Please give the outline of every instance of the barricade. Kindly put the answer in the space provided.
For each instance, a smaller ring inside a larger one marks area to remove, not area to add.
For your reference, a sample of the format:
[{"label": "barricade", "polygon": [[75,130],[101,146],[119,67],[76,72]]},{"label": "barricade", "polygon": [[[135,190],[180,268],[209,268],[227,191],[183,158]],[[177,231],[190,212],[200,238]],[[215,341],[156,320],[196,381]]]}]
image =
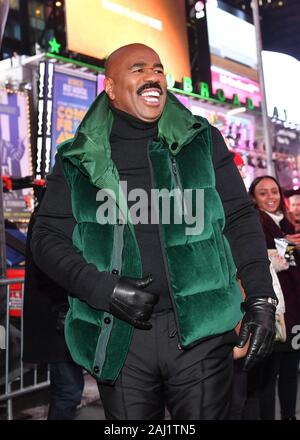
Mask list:
[{"label": "barricade", "polygon": [[9,278],[5,279],[0,279],[0,404],[5,401],[6,405],[6,417],[9,421],[13,419],[13,399],[36,391],[50,386],[50,375],[48,367],[44,365],[28,364],[24,364],[22,360],[23,346],[23,320],[24,278]]}]

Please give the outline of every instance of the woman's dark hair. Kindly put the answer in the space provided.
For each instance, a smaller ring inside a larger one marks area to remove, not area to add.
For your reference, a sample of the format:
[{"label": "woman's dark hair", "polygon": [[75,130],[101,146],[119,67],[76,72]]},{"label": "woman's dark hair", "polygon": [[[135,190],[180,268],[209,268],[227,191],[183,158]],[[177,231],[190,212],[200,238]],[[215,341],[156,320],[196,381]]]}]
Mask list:
[{"label": "woman's dark hair", "polygon": [[262,176],[256,177],[251,184],[249,188],[249,194],[253,199],[255,202],[255,189],[258,184],[264,179],[269,179],[273,180],[276,184],[278,188],[280,195],[280,199],[279,208],[286,217],[287,213],[287,209],[285,204],[284,197],[282,189],[279,184],[279,182],[272,176],[268,175],[264,175]]}]

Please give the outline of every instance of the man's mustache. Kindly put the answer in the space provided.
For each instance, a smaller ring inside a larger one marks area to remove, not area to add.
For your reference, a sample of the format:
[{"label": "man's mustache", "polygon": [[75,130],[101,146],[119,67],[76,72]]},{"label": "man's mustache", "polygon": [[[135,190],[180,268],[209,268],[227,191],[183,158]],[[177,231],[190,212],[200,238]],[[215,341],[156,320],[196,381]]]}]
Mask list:
[{"label": "man's mustache", "polygon": [[163,93],[163,91],[159,83],[157,82],[149,82],[147,83],[146,83],[137,90],[137,94],[141,94],[144,90],[151,89],[156,88],[154,89],[159,89],[161,96]]}]

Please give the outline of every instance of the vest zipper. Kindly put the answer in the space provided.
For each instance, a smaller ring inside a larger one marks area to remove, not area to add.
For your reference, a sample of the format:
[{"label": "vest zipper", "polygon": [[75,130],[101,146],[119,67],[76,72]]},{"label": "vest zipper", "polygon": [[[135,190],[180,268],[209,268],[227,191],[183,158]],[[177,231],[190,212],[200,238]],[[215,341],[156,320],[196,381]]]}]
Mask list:
[{"label": "vest zipper", "polygon": [[170,157],[171,163],[172,174],[175,182],[175,188],[180,188],[178,189],[182,190],[182,186],[180,178],[179,170],[178,169],[176,160],[174,157]]},{"label": "vest zipper", "polygon": [[183,196],[183,188],[180,176],[180,174],[175,157],[169,155],[171,163],[171,168],[173,179],[175,183],[175,198],[179,211],[179,213],[181,213],[185,214],[187,209],[185,204],[185,200]]},{"label": "vest zipper", "polygon": [[[162,240],[161,225],[158,217],[158,224],[159,238],[161,249],[163,260],[166,276],[169,289],[170,297],[173,309],[178,336],[179,343],[178,344],[178,350],[182,350],[181,340],[182,340],[180,332],[179,322],[177,312],[176,306],[174,301],[172,293],[173,291],[171,285],[169,273],[166,258],[165,251]],[[173,176],[175,177],[174,170],[176,170],[176,177],[175,181],[178,188],[181,188],[181,184],[175,159],[173,158],[171,158]],[[154,188],[155,179],[154,177],[149,151],[149,146],[148,144],[147,153],[147,157],[149,165],[151,182],[151,188]],[[175,162],[175,166],[173,161],[173,159]]]},{"label": "vest zipper", "polygon": [[226,249],[224,237],[223,233],[218,222],[217,223],[217,224],[219,231],[221,235],[222,242],[225,256],[226,263],[228,276],[227,278],[228,284],[229,287],[230,283],[230,275],[229,264]]},{"label": "vest zipper", "polygon": [[[114,316],[108,312],[104,312],[103,314],[102,327],[98,339],[92,368],[94,373],[98,379],[102,377],[101,376],[107,353],[106,352],[109,341],[111,334],[114,322]],[[122,266],[122,258],[124,234],[124,228],[125,226],[123,222],[115,219],[116,223],[114,227],[113,250],[111,261],[111,273],[116,275],[121,274]]]}]

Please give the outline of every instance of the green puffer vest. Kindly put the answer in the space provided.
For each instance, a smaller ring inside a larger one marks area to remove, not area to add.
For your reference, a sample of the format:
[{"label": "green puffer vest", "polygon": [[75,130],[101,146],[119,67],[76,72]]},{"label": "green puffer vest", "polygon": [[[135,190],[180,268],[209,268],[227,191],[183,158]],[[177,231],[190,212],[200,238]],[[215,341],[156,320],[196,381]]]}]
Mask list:
[{"label": "green puffer vest", "polygon": [[[167,274],[182,348],[189,348],[204,338],[231,330],[241,318],[240,306],[241,294],[236,281],[236,270],[229,245],[222,232],[225,220],[222,204],[215,187],[215,176],[212,163],[210,126],[205,119],[194,116],[168,91],[167,103],[159,122],[159,136],[149,146],[149,160],[154,188],[172,190],[179,186],[183,189],[202,189],[204,193],[204,206],[202,210],[204,221],[203,230],[196,234],[186,235],[186,223],[160,224],[160,233]],[[94,102],[80,125],[74,138],[61,145],[58,151],[71,192],[73,214],[77,223],[73,235],[73,245],[86,261],[95,264],[99,271],[118,271],[123,275],[134,277],[142,276],[140,253],[124,195],[119,195],[119,176],[111,157],[109,139],[113,118],[106,95],[102,93]],[[125,361],[134,328],[106,312],[93,309],[88,304],[73,297],[69,297],[70,307],[66,320],[65,333],[67,343],[74,360],[101,382],[114,383]],[[104,188],[116,194],[115,202],[127,221],[121,222],[116,220],[107,224],[100,224],[96,217],[101,202],[97,201],[97,191]]]}]

